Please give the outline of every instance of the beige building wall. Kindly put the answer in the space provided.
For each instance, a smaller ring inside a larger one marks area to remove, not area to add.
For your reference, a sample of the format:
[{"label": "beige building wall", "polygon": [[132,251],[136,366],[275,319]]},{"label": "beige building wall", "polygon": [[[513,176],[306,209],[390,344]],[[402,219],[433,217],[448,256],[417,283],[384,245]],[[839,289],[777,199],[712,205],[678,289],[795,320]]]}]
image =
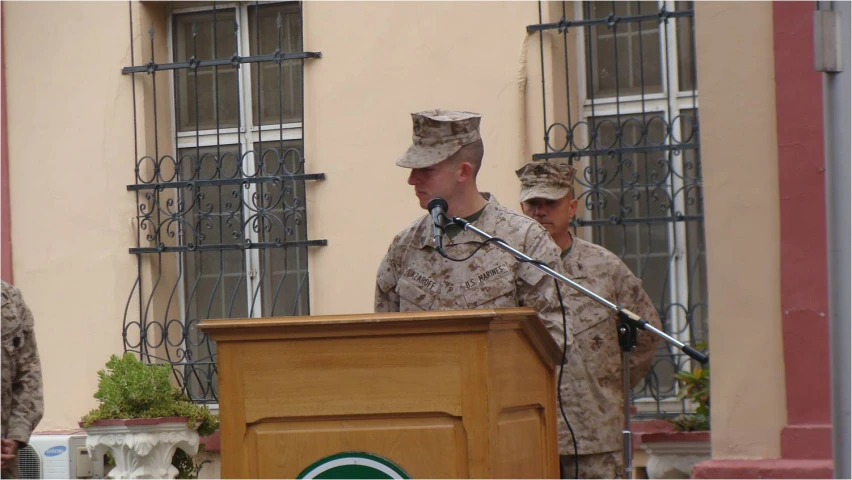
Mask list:
[{"label": "beige building wall", "polygon": [[751,458],[777,458],[780,454],[779,434],[786,422],[785,389],[781,329],[778,159],[776,126],[772,10],[772,2],[695,2],[696,41],[700,105],[701,141],[710,311],[710,334],[712,377],[712,446],[714,459]]},{"label": "beige building wall", "polygon": [[95,406],[96,373],[112,353],[122,352],[122,321],[125,306],[136,272],[136,259],[127,252],[136,239],[130,223],[135,211],[134,199],[125,186],[133,181],[133,148],[132,97],[127,78],[120,75],[120,67],[129,63],[128,4],[119,2],[3,2],[7,104],[11,218],[14,278],[35,316],[36,334],[42,361],[46,411],[40,430],[75,428],[82,413]]}]

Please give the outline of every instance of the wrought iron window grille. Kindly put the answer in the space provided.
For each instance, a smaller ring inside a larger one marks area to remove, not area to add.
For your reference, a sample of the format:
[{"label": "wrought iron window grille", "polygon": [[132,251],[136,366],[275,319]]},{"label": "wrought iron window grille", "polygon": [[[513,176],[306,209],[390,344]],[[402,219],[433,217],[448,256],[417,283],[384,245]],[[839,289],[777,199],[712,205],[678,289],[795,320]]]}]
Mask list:
[{"label": "wrought iron window grille", "polygon": [[[153,24],[147,34],[151,53],[164,43],[181,44],[186,56],[174,51],[173,61],[160,63],[153,52],[147,64],[125,66],[120,73],[132,77],[135,181],[126,188],[135,195],[137,244],[128,251],[136,257],[138,274],[126,303],[122,332],[125,351],[135,352],[145,362],[172,364],[175,381],[191,398],[202,403],[218,403],[215,344],[196,328],[201,319],[309,314],[307,248],[327,245],[326,239],[307,239],[306,182],[325,180],[325,173],[305,173],[303,118],[304,62],[321,58],[321,53],[301,50],[301,6],[299,2],[259,3],[219,6],[215,3],[203,12],[194,7],[190,26],[179,22],[181,13],[169,12],[170,37],[156,38]],[[162,73],[167,71],[174,111],[164,115],[159,107],[163,85]],[[150,138],[139,138],[137,103],[145,102],[151,129]],[[162,125],[172,125],[174,145],[163,153],[158,135]],[[135,58],[133,5],[129,5],[131,58]],[[241,25],[248,25],[248,35],[241,31]],[[214,129],[202,126],[202,117]],[[140,156],[145,147],[154,151]]]},{"label": "wrought iron window grille", "polygon": [[[539,37],[542,80],[543,124],[543,150],[532,155],[534,161],[565,161],[577,167],[578,198],[585,211],[572,221],[572,229],[619,255],[639,278],[654,303],[668,333],[692,344],[707,342],[707,306],[698,96],[692,2],[665,1],[539,3],[539,24],[527,26],[527,33]],[[633,391],[633,402],[639,409],[638,416],[667,417],[685,412],[691,407],[676,398],[678,389],[672,373],[691,366],[689,358],[661,344],[651,372]],[[560,21],[543,23],[545,9]],[[547,82],[554,82],[548,94]],[[549,113],[550,98],[555,100]]]}]

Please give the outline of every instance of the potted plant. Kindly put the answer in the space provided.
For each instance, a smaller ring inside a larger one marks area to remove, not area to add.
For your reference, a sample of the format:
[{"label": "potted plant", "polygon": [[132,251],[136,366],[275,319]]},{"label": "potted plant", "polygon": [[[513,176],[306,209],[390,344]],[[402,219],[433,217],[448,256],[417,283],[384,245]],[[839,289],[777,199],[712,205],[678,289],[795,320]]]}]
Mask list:
[{"label": "potted plant", "polygon": [[697,405],[694,413],[685,413],[671,420],[677,431],[710,431],[710,377],[709,368],[698,367],[692,371],[682,370],[674,375],[681,387],[679,394],[680,399],[687,398]]},{"label": "potted plant", "polygon": [[[87,448],[92,459],[109,453],[116,466],[109,472],[109,478],[174,478],[179,474],[185,478],[197,474],[200,467],[189,461],[185,455],[176,453],[179,448],[190,456],[197,455],[201,436],[208,436],[218,428],[218,418],[205,407],[192,402],[184,393],[170,382],[171,367],[167,365],[146,365],[129,352],[122,357],[112,355],[104,370],[98,370],[98,389],[94,396],[100,404],[82,418],[80,424],[87,432]],[[181,467],[181,472],[174,464]]]},{"label": "potted plant", "polygon": [[648,461],[646,467],[649,478],[690,478],[693,466],[697,463],[709,459],[711,455],[710,436],[710,368],[697,367],[691,371],[683,370],[674,375],[680,386],[679,399],[687,398],[696,405],[695,412],[682,414],[670,421],[676,431],[643,435],[642,440],[642,448],[648,452]]}]

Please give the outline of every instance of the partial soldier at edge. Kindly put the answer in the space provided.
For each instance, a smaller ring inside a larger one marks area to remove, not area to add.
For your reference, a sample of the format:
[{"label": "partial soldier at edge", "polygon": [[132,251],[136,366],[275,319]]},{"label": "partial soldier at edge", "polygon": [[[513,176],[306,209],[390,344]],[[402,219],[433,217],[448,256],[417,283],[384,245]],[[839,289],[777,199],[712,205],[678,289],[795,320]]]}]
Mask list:
[{"label": "partial soldier at edge", "polygon": [[18,478],[18,453],[28,442],[33,431],[43,416],[43,399],[41,365],[35,336],[33,316],[18,289],[2,280],[2,393],[2,465],[0,472],[3,478]]}]

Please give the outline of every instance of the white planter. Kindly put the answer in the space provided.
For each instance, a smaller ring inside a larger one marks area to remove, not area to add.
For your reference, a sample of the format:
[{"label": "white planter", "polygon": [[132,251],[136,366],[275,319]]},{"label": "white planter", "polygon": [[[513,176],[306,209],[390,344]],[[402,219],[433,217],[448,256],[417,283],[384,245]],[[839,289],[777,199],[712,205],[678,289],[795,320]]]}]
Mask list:
[{"label": "white planter", "polygon": [[648,454],[646,468],[649,479],[686,479],[691,478],[692,468],[695,464],[711,458],[710,432],[668,432],[643,435],[641,446]]},{"label": "white planter", "polygon": [[200,439],[197,431],[187,428],[187,418],[159,418],[149,419],[105,420],[96,422],[90,427],[86,428],[87,435],[86,446],[91,458],[102,456],[109,450],[115,460],[116,465],[109,473],[110,478],[123,479],[174,478],[179,471],[170,464],[177,447],[194,456],[198,453]]}]

